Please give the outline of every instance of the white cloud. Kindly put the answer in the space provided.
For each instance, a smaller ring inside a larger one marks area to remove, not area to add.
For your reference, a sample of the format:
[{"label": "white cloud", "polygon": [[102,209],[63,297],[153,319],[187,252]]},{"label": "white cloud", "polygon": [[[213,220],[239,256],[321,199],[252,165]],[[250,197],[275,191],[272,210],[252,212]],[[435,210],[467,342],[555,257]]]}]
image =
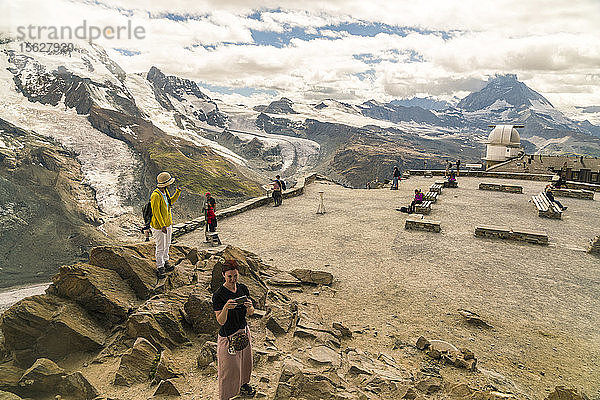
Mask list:
[{"label": "white cloud", "polygon": [[[81,23],[82,19],[97,25],[122,25],[129,21],[145,28],[147,34],[144,40],[99,41],[128,72],[143,72],[155,65],[167,73],[203,81],[214,85],[276,90],[290,98],[316,100],[331,96],[350,101],[361,101],[371,98],[385,100],[416,95],[454,96],[476,89],[487,77],[496,73],[515,73],[532,88],[562,104],[600,104],[600,46],[597,39],[600,35],[600,2],[593,0],[566,2],[562,0],[505,0],[485,1],[467,0],[393,1],[378,0],[367,2],[363,0],[307,1],[208,0],[202,1],[178,0],[165,1],[117,0],[99,4],[89,1],[48,0],[44,2],[23,0],[9,4],[7,13],[0,17],[0,28],[13,30],[17,24],[72,25]],[[381,33],[374,37],[361,37],[330,29],[330,24],[376,22],[418,29],[405,37]],[[285,47],[260,46],[253,43],[252,30],[282,33],[294,27],[303,28],[307,33],[320,34],[322,38],[311,40],[294,39]],[[161,17],[164,13],[180,14],[193,18],[183,21],[175,21]],[[110,48],[123,48],[141,53],[132,57],[123,55]],[[260,20],[247,17],[257,11],[262,11]],[[239,95],[219,95],[241,102]],[[259,94],[253,97],[253,101],[267,95]],[[354,58],[359,54],[369,55],[362,59]]]}]

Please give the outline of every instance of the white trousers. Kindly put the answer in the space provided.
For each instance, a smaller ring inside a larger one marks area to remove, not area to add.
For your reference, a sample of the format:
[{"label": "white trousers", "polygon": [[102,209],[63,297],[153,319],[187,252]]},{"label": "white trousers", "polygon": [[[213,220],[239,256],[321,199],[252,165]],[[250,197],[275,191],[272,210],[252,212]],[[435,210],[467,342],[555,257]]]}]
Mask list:
[{"label": "white trousers", "polygon": [[172,230],[172,225],[167,227],[167,233],[163,233],[162,230],[152,228],[153,235],[155,239],[156,245],[156,250],[155,252],[157,269],[164,267],[165,262],[169,260],[169,249],[171,244]]}]

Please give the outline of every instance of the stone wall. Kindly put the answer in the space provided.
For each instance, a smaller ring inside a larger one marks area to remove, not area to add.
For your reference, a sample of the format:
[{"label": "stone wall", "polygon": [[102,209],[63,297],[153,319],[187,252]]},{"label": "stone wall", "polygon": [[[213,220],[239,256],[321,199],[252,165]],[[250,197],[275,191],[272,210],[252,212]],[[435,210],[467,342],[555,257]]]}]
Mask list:
[{"label": "stone wall", "polygon": [[594,200],[594,192],[589,190],[577,189],[553,189],[552,192],[555,196],[562,197],[577,198],[581,199]]},{"label": "stone wall", "polygon": [[543,232],[532,231],[519,229],[520,230],[514,230],[508,227],[500,226],[479,226],[475,228],[475,236],[482,237],[528,242],[533,244],[548,245],[548,238],[547,233]]},{"label": "stone wall", "polygon": [[[473,177],[485,177],[503,179],[534,180],[532,181],[550,181],[554,175],[551,174],[533,174],[527,173],[505,172],[495,172],[481,171],[479,170],[475,171],[463,170],[461,169],[459,178],[464,176]],[[444,176],[446,170],[410,170],[411,175],[418,175],[422,176],[428,173],[432,174],[434,176]],[[600,186],[600,185],[593,185],[596,186]]]},{"label": "stone wall", "polygon": [[[272,198],[267,195],[247,200],[244,202],[216,212],[217,219],[220,220],[256,208],[272,203]],[[328,178],[319,175],[315,173],[298,179],[297,184],[292,188],[284,191],[282,195],[284,199],[298,196],[304,193],[305,186],[312,183],[317,180],[328,180]],[[205,217],[201,216],[195,219],[174,225],[173,228],[173,237],[177,237],[205,226]]]},{"label": "stone wall", "polygon": [[479,189],[482,190],[500,191],[512,193],[521,193],[524,191],[523,190],[522,186],[512,185],[501,184],[491,183],[485,183],[483,182],[479,184]]},{"label": "stone wall", "polygon": [[405,222],[405,229],[417,230],[421,230],[433,232],[440,232],[441,230],[440,221],[436,221],[419,218],[408,218]]}]

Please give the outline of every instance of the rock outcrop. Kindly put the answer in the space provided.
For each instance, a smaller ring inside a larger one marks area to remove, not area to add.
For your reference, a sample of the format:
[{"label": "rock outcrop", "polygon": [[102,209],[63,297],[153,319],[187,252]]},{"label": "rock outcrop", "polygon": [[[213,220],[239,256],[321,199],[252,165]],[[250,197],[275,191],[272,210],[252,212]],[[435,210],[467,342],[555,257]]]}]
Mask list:
[{"label": "rock outcrop", "polygon": [[108,334],[104,327],[88,313],[85,309],[75,302],[52,295],[40,295],[27,298],[9,308],[2,316],[1,327],[4,334],[6,346],[13,352],[16,361],[19,365],[28,367],[38,358],[44,357],[55,360],[74,352],[92,352],[101,349]]}]

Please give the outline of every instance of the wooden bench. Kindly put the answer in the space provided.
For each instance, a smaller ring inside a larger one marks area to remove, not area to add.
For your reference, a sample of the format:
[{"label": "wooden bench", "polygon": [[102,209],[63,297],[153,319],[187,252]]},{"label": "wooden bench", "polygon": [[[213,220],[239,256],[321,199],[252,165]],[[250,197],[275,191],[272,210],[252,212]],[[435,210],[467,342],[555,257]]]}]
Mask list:
[{"label": "wooden bench", "polygon": [[419,214],[423,214],[428,215],[431,211],[431,209],[432,201],[425,201],[419,204],[415,204],[415,212]]},{"label": "wooden bench", "polygon": [[425,201],[429,201],[433,203],[435,203],[437,202],[438,192],[433,192],[431,191],[424,194],[423,199]]},{"label": "wooden bench", "polygon": [[405,222],[405,229],[418,230],[422,230],[432,232],[440,232],[441,230],[440,221],[436,221],[424,219],[421,217],[416,216],[408,218]]},{"label": "wooden bench", "polygon": [[538,211],[538,215],[541,217],[552,218],[557,219],[561,219],[562,215],[562,210],[555,203],[551,202],[547,197],[545,193],[541,192],[540,194],[532,196],[532,201],[536,207]]},{"label": "wooden bench", "polygon": [[551,189],[554,196],[562,197],[577,198],[581,199],[594,200],[594,192],[589,190],[577,189]]},{"label": "wooden bench", "polygon": [[442,192],[443,184],[439,184],[435,183],[436,184],[431,185],[429,191],[431,192],[435,192],[439,194],[443,193]]},{"label": "wooden bench", "polygon": [[483,190],[500,191],[512,193],[520,193],[524,192],[522,186],[502,184],[481,182],[479,185],[479,190]]}]

